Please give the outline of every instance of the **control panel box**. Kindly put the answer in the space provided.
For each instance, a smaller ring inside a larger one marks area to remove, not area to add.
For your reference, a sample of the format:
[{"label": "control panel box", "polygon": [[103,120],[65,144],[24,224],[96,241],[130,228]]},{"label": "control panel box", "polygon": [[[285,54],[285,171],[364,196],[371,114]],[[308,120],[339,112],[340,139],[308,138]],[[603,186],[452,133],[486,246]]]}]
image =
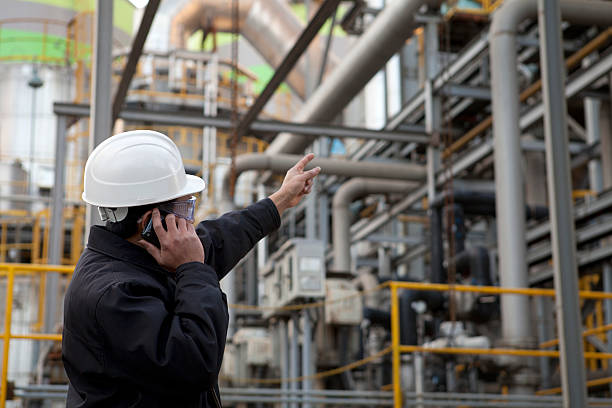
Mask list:
[{"label": "control panel box", "polygon": [[[325,295],[325,252],[323,243],[320,241],[298,238],[288,241],[271,256],[266,266],[259,274],[264,287],[261,302],[262,306],[277,308],[302,302],[323,299]],[[271,311],[263,314],[268,316],[275,313]]]},{"label": "control panel box", "polygon": [[325,306],[325,323],[332,325],[359,325],[363,319],[363,309],[362,300],[359,292],[351,282],[343,279],[327,279],[326,284],[326,299],[327,303]]}]

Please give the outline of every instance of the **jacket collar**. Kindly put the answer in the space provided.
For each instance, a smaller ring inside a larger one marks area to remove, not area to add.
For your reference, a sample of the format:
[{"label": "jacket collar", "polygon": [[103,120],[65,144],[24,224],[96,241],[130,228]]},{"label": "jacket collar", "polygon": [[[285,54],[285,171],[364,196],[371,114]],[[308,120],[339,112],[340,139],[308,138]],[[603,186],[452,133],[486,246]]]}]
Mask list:
[{"label": "jacket collar", "polygon": [[138,246],[105,229],[103,226],[91,226],[87,247],[92,250],[104,254],[108,256],[125,262],[143,267],[149,270],[154,270],[161,273],[166,277],[169,273],[160,266],[157,262],[145,249]]}]

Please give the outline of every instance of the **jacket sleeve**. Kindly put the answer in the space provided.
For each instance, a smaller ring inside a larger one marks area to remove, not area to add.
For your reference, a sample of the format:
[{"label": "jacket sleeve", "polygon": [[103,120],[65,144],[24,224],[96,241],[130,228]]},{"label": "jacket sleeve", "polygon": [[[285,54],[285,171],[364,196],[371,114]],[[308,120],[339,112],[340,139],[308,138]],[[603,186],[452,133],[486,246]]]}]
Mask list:
[{"label": "jacket sleeve", "polygon": [[241,210],[229,212],[214,220],[203,221],[197,226],[196,231],[203,244],[205,252],[205,262],[216,271],[219,279],[223,278],[237,263],[240,259],[244,257],[259,240],[279,228],[281,221],[278,211],[271,199],[265,198]]},{"label": "jacket sleeve", "polygon": [[210,266],[197,262],[180,265],[176,273],[176,292],[173,306],[165,304],[158,288],[130,282],[110,286],[101,297],[96,306],[96,319],[105,342],[103,359],[106,374],[112,377],[125,379],[129,383],[136,383],[145,389],[174,394],[178,392],[197,392],[208,389],[216,383],[222,359],[227,330],[228,318],[226,300],[219,287],[217,276]]}]

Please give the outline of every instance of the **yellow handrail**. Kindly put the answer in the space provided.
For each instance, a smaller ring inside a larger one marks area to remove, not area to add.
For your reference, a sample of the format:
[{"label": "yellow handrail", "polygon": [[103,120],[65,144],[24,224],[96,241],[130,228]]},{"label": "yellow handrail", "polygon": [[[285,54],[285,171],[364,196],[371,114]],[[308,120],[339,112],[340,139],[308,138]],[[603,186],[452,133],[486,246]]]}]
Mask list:
[{"label": "yellow handrail", "polygon": [[12,318],[13,289],[14,283],[14,267],[8,267],[8,278],[6,292],[5,316],[4,325],[3,344],[2,367],[2,372],[0,378],[1,382],[0,387],[0,408],[5,408],[7,392],[7,377],[8,371],[9,349],[11,335],[10,331]]},{"label": "yellow handrail", "polygon": [[[474,355],[507,355],[527,357],[540,357],[559,358],[560,352],[555,350],[494,348],[490,349],[476,348],[460,348],[454,347],[434,348],[412,345],[401,345],[400,340],[399,311],[398,289],[437,291],[453,291],[503,295],[508,294],[530,296],[555,296],[555,291],[551,289],[529,288],[506,288],[483,286],[439,284],[389,281],[379,286],[375,290],[385,287],[389,287],[391,294],[391,347],[380,352],[392,352],[392,386],[394,397],[394,408],[400,408],[402,404],[402,398],[400,368],[400,359],[401,353],[426,353]],[[13,264],[0,263],[0,276],[7,276],[5,316],[4,321],[4,331],[0,336],[3,340],[2,369],[0,380],[0,408],[5,408],[7,392],[7,381],[10,341],[22,339],[44,341],[61,341],[61,334],[49,333],[15,334],[11,333],[13,293],[14,289],[15,276],[39,274],[43,277],[49,272],[54,272],[69,276],[73,272],[74,266],[57,265]],[[580,291],[579,296],[584,299],[612,299],[612,293],[591,291]],[[588,359],[612,360],[612,353],[585,352],[584,356]],[[589,330],[582,333],[583,336],[599,333],[612,329],[612,324]],[[297,308],[321,307],[338,299],[332,299],[314,304],[294,305]],[[541,344],[541,348],[556,344],[555,340]],[[540,390],[538,393],[555,393],[558,389]],[[337,369],[316,375],[334,375]],[[350,369],[355,367],[353,363],[341,369]],[[264,379],[261,383],[277,381],[272,379]],[[237,308],[241,308],[245,305],[231,305]],[[599,379],[597,384],[608,379]],[[592,385],[592,381],[586,385]]]},{"label": "yellow handrail", "polygon": [[[476,349],[447,347],[443,348],[433,348],[411,345],[401,345],[399,341],[399,311],[397,293],[397,289],[440,291],[452,291],[502,295],[507,294],[530,296],[541,296],[554,297],[556,292],[552,289],[520,288],[505,288],[486,286],[458,285],[390,281],[385,283],[391,291],[392,371],[394,402],[394,408],[402,408],[402,395],[400,381],[400,353],[409,353],[469,354],[478,355],[510,355],[528,357],[546,357],[559,358],[559,351],[549,350],[511,349],[496,348],[492,349]],[[589,291],[579,291],[579,297],[583,299],[612,299],[612,293]],[[612,353],[584,352],[584,359],[603,359],[608,360],[612,359]]]}]

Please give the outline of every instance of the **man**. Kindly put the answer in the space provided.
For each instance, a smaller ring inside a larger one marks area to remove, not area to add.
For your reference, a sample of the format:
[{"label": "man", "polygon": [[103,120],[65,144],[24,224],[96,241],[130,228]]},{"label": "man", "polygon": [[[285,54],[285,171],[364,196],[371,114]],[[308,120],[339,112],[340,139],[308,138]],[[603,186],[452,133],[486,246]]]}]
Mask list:
[{"label": "man", "polygon": [[[63,357],[69,383],[67,407],[221,407],[217,379],[223,357],[228,321],[226,298],[218,283],[259,240],[279,227],[283,211],[294,206],[311,190],[313,179],[321,169],[303,170],[314,155],[308,155],[288,171],[280,189],[269,197],[239,211],[231,212],[213,221],[204,221],[196,227],[192,225],[195,200],[191,196],[206,188],[203,179],[185,174],[180,153],[172,141],[160,133],[142,130],[118,134],[101,143],[87,159],[83,200],[98,207],[106,227],[92,226],[88,244],[77,265],[65,298],[64,309]],[[150,221],[160,247],[141,238]]]}]

